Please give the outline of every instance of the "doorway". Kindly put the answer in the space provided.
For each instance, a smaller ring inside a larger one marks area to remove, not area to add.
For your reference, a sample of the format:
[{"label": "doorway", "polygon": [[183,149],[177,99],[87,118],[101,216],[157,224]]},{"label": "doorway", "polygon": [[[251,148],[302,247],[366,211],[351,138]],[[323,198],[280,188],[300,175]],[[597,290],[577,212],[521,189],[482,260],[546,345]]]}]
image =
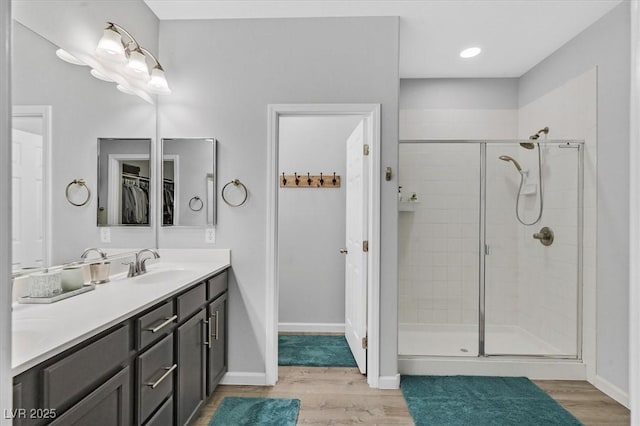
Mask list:
[{"label": "doorway", "polygon": [[269,149],[267,275],[267,301],[266,384],[275,384],[278,376],[278,331],[344,332],[360,371],[367,374],[370,387],[378,387],[379,249],[379,196],[380,180],[379,105],[341,105],[270,105],[269,110]]}]

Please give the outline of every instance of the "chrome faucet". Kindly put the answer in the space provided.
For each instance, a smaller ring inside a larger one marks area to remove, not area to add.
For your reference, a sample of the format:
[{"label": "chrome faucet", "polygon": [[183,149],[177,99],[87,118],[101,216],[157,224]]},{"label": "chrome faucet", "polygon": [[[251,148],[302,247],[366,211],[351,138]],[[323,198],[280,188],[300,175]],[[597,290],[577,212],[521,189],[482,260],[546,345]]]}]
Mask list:
[{"label": "chrome faucet", "polygon": [[150,257],[142,257],[145,252],[151,253],[154,259],[160,258],[159,254],[156,250],[147,248],[143,249],[136,253],[134,262],[125,263],[125,265],[129,265],[129,269],[127,277],[134,277],[146,273],[146,261],[150,259]]},{"label": "chrome faucet", "polygon": [[81,255],[80,257],[85,261],[89,253],[93,251],[99,254],[100,256],[103,260],[107,258],[107,254],[102,250],[98,248],[87,248]]}]

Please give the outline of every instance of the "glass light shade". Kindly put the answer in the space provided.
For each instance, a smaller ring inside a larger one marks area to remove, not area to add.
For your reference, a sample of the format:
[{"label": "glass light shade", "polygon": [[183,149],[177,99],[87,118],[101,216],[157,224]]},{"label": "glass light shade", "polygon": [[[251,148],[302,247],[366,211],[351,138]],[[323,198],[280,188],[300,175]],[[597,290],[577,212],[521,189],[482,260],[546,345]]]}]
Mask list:
[{"label": "glass light shade", "polygon": [[151,77],[148,83],[149,90],[155,93],[162,94],[167,94],[172,93],[170,89],[163,70],[159,68],[155,67],[151,73]]},{"label": "glass light shade", "polygon": [[62,50],[61,48],[56,50],[56,55],[61,59],[66,62],[76,65],[80,65],[82,66],[86,65],[86,64],[74,56],[63,49]]},{"label": "glass light shade", "polygon": [[100,72],[94,69],[91,69],[90,74],[94,77],[101,80],[108,82],[112,82],[115,81]]},{"label": "glass light shade", "polygon": [[470,47],[460,52],[460,57],[466,59],[474,57],[480,54],[482,50],[480,47]]},{"label": "glass light shade", "polygon": [[148,68],[146,63],[146,59],[144,54],[137,50],[132,50],[129,55],[129,60],[127,66],[127,71],[132,75],[138,78],[149,80],[149,73]]},{"label": "glass light shade", "polygon": [[110,61],[122,63],[126,62],[126,57],[124,47],[122,43],[122,39],[120,34],[114,30],[109,28],[105,29],[96,49],[96,54],[100,57],[110,60]]},{"label": "glass light shade", "polygon": [[124,86],[120,84],[118,84],[117,83],[116,88],[123,93],[130,95],[134,95],[135,93],[134,91],[129,88]]}]

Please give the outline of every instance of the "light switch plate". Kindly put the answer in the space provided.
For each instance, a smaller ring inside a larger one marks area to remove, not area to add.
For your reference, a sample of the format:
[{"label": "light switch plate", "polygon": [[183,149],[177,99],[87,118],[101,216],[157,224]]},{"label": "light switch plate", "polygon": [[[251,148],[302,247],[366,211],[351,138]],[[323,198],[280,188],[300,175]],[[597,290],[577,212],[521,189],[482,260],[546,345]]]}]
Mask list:
[{"label": "light switch plate", "polygon": [[216,243],[215,242],[215,228],[207,228],[205,231],[205,243],[210,244]]},{"label": "light switch plate", "polygon": [[100,239],[102,243],[110,243],[111,241],[111,229],[108,227],[101,227],[100,230]]}]

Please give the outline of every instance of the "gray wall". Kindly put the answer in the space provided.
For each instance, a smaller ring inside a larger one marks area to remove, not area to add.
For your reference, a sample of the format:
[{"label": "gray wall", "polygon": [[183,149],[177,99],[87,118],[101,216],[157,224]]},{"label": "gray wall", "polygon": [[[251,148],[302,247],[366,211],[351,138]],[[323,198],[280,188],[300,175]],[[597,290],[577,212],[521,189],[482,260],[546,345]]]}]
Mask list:
[{"label": "gray wall", "polygon": [[629,263],[629,153],[630,33],[630,2],[623,2],[600,20],[566,44],[552,55],[521,77],[519,88],[519,105],[524,105],[593,67],[598,66],[598,136],[597,275],[597,374],[626,392],[628,388],[628,344],[629,318],[628,303]]},{"label": "gray wall", "polygon": [[[155,247],[155,236],[152,229],[122,229],[113,231],[111,244],[100,243],[96,217],[98,188],[97,181],[97,138],[102,137],[127,138],[155,138],[155,107],[134,96],[126,95],[116,90],[113,84],[97,80],[90,75],[88,67],[72,65],[58,59],[55,55],[56,46],[19,23],[15,22],[14,31],[13,80],[13,105],[52,105],[52,150],[51,154],[52,172],[52,252],[51,263],[57,264],[77,259],[84,248],[97,246],[128,247]],[[82,207],[74,207],[66,201],[64,195],[67,184],[75,178],[84,178],[93,194],[89,203]]]},{"label": "gray wall", "polygon": [[[330,187],[326,189],[304,188],[305,179],[303,175],[302,188],[280,188],[278,218],[279,264],[279,323],[324,323],[343,324],[345,319],[345,258],[338,250],[345,245],[346,190],[344,185],[336,189]],[[346,141],[362,118],[347,117],[284,117],[279,120],[279,172],[287,175],[295,173],[317,175],[322,172],[326,175],[333,171],[344,179],[346,175]],[[328,175],[325,182],[330,183]]]},{"label": "gray wall", "polygon": [[[12,315],[11,302],[12,298],[11,289],[11,204],[6,202],[0,205],[0,409],[12,407],[11,341],[11,327]],[[11,118],[11,66],[10,62],[11,54],[11,2],[5,1],[0,3],[0,172],[0,200],[11,200]],[[8,426],[12,424],[12,420],[3,415],[0,419],[0,424]]]},{"label": "gray wall", "polygon": [[518,78],[433,78],[431,79],[402,79],[400,85],[400,109],[518,109]]},{"label": "gray wall", "polygon": [[[159,137],[197,137],[210,134],[218,139],[218,180],[222,184],[239,177],[248,187],[249,197],[245,206],[234,208],[219,203],[216,247],[232,249],[233,276],[230,281],[230,371],[264,372],[265,326],[266,211],[267,104],[278,103],[382,103],[382,167],[390,166],[397,171],[398,107],[398,18],[365,18],[221,20],[162,21],[160,25],[160,51],[174,94],[159,101]],[[381,275],[381,375],[395,374],[397,370],[397,213],[396,199],[397,182],[395,178],[390,182],[382,182],[382,231],[383,245]],[[203,231],[162,229],[159,238],[160,247],[204,247]]]}]

